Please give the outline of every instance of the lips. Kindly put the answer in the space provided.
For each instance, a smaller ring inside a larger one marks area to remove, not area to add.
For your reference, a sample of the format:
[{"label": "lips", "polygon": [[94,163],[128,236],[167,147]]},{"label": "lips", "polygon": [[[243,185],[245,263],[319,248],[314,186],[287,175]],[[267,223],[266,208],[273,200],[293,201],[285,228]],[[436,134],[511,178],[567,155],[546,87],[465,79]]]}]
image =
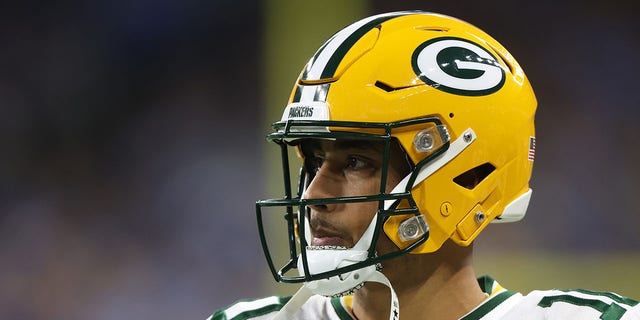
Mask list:
[{"label": "lips", "polygon": [[314,237],[311,242],[311,246],[345,246],[346,248],[346,241],[340,237],[332,236],[330,237]]},{"label": "lips", "polygon": [[349,243],[344,237],[334,232],[331,232],[324,229],[321,229],[312,231],[313,237],[310,244],[311,246],[324,247],[328,246],[341,247],[348,247]]}]

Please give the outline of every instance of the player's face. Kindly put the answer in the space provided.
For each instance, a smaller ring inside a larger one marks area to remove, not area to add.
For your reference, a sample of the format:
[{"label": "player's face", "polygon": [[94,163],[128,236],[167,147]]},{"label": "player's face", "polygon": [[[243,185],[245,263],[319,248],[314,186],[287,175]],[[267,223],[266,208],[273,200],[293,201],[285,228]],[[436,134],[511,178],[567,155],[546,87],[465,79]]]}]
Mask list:
[{"label": "player's face", "polygon": [[[305,157],[305,162],[308,170],[315,171],[315,176],[303,195],[304,199],[313,199],[373,195],[380,193],[380,188],[383,160],[383,143],[379,143],[351,140],[317,140],[306,142],[302,147]],[[310,222],[313,238],[310,245],[315,246],[332,246],[353,247],[369,225],[378,208],[378,202],[360,202],[356,203],[327,204],[310,206]],[[407,160],[397,144],[393,143],[387,179],[385,188],[388,193],[409,172]]]}]

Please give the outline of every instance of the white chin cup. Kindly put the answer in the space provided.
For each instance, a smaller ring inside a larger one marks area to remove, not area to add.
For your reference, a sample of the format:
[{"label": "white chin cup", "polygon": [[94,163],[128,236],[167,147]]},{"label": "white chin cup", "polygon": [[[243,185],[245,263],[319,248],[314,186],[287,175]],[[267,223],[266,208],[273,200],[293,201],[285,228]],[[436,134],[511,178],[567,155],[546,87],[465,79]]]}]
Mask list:
[{"label": "white chin cup", "polygon": [[[308,247],[304,249],[306,254],[310,275],[314,275],[334,270],[352,265],[366,260],[368,256],[368,250],[371,244],[377,219],[377,213],[360,239],[352,248],[346,249],[342,249],[322,247]],[[352,290],[369,279],[376,270],[376,266],[372,265],[325,279],[317,280],[304,283],[313,293],[325,296],[330,296],[339,295]],[[302,255],[300,255],[297,262],[298,272],[304,276],[304,269]],[[307,242],[311,241],[310,232],[307,236]]]},{"label": "white chin cup", "polygon": [[[350,249],[306,249],[306,253],[310,274],[314,275],[344,267],[366,260],[367,256],[367,251],[354,250]],[[306,282],[305,286],[315,294],[326,296],[332,296],[344,294],[356,288],[365,281],[367,281],[376,270],[376,266],[373,265],[345,273],[325,279]],[[302,259],[298,259],[298,269],[302,276],[304,273]]]}]

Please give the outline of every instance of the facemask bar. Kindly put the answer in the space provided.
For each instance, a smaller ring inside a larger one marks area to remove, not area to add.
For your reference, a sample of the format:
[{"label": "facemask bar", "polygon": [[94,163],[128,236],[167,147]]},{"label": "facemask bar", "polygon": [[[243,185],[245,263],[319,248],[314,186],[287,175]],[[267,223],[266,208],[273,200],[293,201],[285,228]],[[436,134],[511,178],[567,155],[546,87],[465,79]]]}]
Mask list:
[{"label": "facemask bar", "polygon": [[[389,216],[410,214],[416,216],[421,215],[411,195],[412,184],[407,184],[404,190],[398,190],[389,194],[385,192],[390,149],[393,129],[413,125],[432,123],[438,126],[443,124],[437,117],[425,117],[391,123],[372,123],[329,121],[308,121],[304,120],[279,122],[272,126],[277,130],[266,138],[280,146],[285,190],[285,198],[260,200],[256,202],[256,214],[260,238],[268,265],[276,281],[288,283],[307,282],[332,277],[379,263],[383,261],[409,252],[426,241],[428,237],[428,232],[406,247],[380,256],[376,256],[375,247],[383,224]],[[302,199],[307,177],[305,170],[301,169],[298,181],[297,196],[293,198],[289,168],[288,147],[295,144],[296,140],[308,138],[323,139],[351,139],[385,141],[380,190],[378,195],[316,199]],[[304,236],[306,227],[304,221],[308,205],[325,204],[369,202],[378,201],[378,209],[375,219],[375,229],[366,260],[333,270],[310,275],[305,249],[308,245]],[[289,252],[288,261],[277,270],[269,249],[263,222],[262,207],[285,207],[285,220],[287,224]],[[424,165],[447,150],[449,146],[448,136],[443,138],[444,142],[442,146],[415,165],[408,177],[411,181],[415,180],[417,174]],[[296,268],[298,259],[303,259],[304,276],[289,276],[285,274]],[[403,199],[410,205],[406,208],[396,208]],[[356,132],[348,131],[355,129],[360,130]]]}]

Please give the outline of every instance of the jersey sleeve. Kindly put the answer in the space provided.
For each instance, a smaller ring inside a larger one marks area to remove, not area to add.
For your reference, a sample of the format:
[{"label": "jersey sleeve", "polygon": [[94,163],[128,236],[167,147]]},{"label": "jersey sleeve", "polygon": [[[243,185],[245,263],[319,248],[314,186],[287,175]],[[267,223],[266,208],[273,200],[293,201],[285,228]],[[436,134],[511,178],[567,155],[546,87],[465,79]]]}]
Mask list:
[{"label": "jersey sleeve", "polygon": [[291,298],[289,297],[270,296],[262,299],[244,300],[239,301],[226,308],[214,312],[207,320],[264,320],[272,318],[287,302]]},{"label": "jersey sleeve", "polygon": [[640,320],[640,306],[637,301],[609,292],[597,292],[578,289],[580,290],[561,290],[533,291],[524,298],[521,303],[514,307],[508,314],[513,316],[520,315],[519,319],[548,319],[613,320]]},{"label": "jersey sleeve", "polygon": [[[276,314],[292,297],[286,297],[272,296],[266,298],[251,300],[242,300],[233,304],[226,308],[217,311],[210,316],[207,320],[263,320],[272,319]],[[314,319],[333,320],[352,319],[338,298],[331,298],[315,295],[307,300],[293,316],[292,320],[305,320]]]}]

